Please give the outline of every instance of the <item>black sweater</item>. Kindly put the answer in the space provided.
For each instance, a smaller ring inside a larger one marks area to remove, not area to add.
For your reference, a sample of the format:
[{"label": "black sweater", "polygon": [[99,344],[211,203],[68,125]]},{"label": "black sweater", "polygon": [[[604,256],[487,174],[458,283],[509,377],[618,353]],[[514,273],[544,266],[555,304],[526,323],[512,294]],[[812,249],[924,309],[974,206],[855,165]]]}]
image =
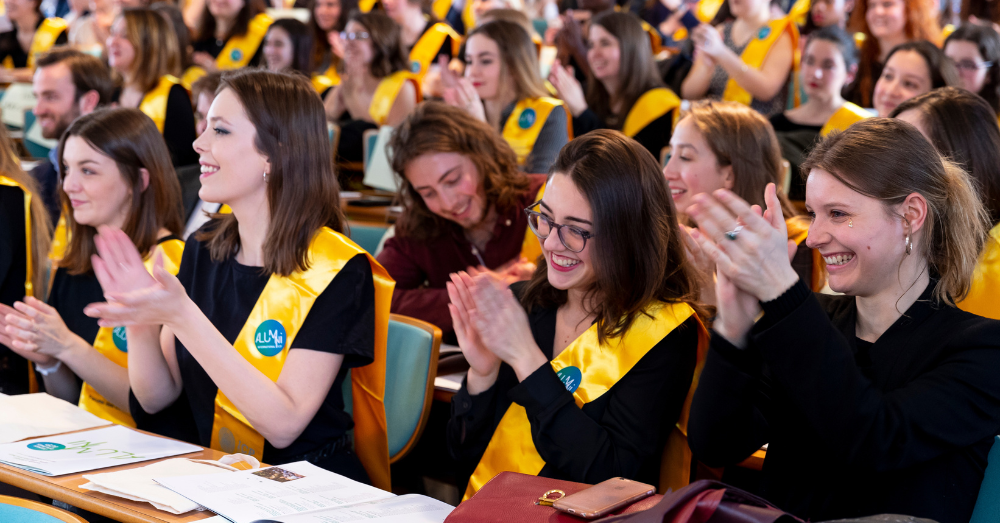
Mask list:
[{"label": "black sweater", "polygon": [[[623,377],[605,394],[579,408],[550,365],[543,365],[520,384],[511,366],[502,363],[497,381],[490,389],[472,397],[464,384],[452,401],[452,414],[447,430],[448,448],[467,476],[475,469],[500,421],[513,401],[525,408],[536,448],[546,463],[539,476],[594,484],[618,475],[656,485],[658,478],[661,453],[666,440],[678,418],[690,387],[696,360],[698,326],[693,316],[661,340]],[[545,356],[551,361],[555,336],[556,308],[533,311],[528,317],[532,334]],[[515,295],[520,295],[523,284],[514,286]]]},{"label": "black sweater", "polygon": [[857,307],[853,296],[815,296],[800,282],[774,301],[763,303],[764,316],[751,332],[747,350],[739,350],[718,335],[714,337],[693,403],[689,425],[689,442],[696,457],[710,466],[735,464],[765,443],[770,443],[763,468],[763,495],[781,508],[812,521],[884,513],[906,514],[944,522],[968,522],[978,493],[994,436],[1000,431],[1000,323],[932,302],[931,286],[874,344],[855,338]]}]

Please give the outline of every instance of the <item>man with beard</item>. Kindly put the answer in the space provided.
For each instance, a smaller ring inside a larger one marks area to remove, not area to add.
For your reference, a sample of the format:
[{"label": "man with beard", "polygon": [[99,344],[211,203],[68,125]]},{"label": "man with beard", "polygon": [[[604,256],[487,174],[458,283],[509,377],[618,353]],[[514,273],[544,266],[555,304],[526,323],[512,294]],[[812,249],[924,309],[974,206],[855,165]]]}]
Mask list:
[{"label": "man with beard", "polygon": [[[60,48],[39,57],[33,79],[33,92],[38,101],[34,112],[43,137],[49,139],[58,139],[76,118],[92,112],[97,108],[110,103],[113,87],[110,72],[100,59],[76,50]],[[53,223],[57,222],[61,211],[58,196],[59,176],[57,162],[58,149],[53,147],[47,160],[43,160],[32,172],[42,188],[42,196]]]},{"label": "man with beard", "polygon": [[527,279],[533,273],[540,248],[537,238],[529,231],[525,209],[537,200],[544,176],[519,173],[514,152],[497,130],[463,110],[436,102],[421,104],[395,131],[389,145],[393,169],[400,177],[400,197],[405,209],[396,224],[395,236],[387,240],[378,260],[396,282],[390,311],[430,322],[441,328],[447,340],[454,340],[446,287],[451,274],[471,267],[480,271],[490,271],[509,282]]}]

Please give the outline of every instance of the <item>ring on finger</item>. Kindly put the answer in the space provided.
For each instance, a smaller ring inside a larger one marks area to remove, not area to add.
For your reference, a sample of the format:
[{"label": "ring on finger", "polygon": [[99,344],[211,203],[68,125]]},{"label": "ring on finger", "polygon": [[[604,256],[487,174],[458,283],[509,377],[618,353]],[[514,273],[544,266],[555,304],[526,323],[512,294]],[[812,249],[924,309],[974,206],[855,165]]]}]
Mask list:
[{"label": "ring on finger", "polygon": [[724,233],[726,237],[730,240],[736,240],[739,234],[744,228],[742,225],[738,225],[732,230],[728,231]]}]

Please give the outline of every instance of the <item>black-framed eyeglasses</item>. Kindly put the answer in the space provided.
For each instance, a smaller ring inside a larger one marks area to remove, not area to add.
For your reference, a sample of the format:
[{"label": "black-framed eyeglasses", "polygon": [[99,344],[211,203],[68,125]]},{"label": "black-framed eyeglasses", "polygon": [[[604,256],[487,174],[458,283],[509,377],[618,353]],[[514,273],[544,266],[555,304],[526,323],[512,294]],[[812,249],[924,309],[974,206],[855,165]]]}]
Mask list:
[{"label": "black-framed eyeglasses", "polygon": [[370,38],[369,32],[349,32],[343,31],[339,33],[342,40],[366,40]]},{"label": "black-framed eyeglasses", "polygon": [[563,246],[572,252],[577,253],[581,252],[585,247],[588,239],[595,237],[592,233],[571,225],[558,224],[548,217],[536,211],[531,210],[541,202],[538,201],[523,210],[527,216],[529,227],[538,238],[543,241],[548,238],[554,228],[557,232],[557,235]]},{"label": "black-framed eyeglasses", "polygon": [[962,70],[972,72],[982,69],[986,69],[992,66],[994,62],[986,61],[978,61],[970,59],[964,59],[960,60],[951,60],[958,70]]}]

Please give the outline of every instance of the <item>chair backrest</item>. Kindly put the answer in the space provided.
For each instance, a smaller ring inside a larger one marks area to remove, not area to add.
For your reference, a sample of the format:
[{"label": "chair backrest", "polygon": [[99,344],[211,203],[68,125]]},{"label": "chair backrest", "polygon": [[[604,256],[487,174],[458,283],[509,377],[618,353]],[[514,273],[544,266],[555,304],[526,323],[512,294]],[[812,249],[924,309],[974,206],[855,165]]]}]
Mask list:
[{"label": "chair backrest", "polygon": [[363,163],[366,168],[371,158],[372,153],[374,152],[378,137],[378,129],[368,129],[363,132]]},{"label": "chair backrest", "polygon": [[26,149],[32,158],[47,158],[51,147],[48,146],[52,143],[47,144],[41,143],[40,129],[33,128],[37,125],[36,118],[32,110],[25,111],[24,125],[24,135],[23,142]]},{"label": "chair backrest", "polygon": [[1000,436],[996,436],[992,447],[988,455],[988,463],[980,489],[970,523],[994,523],[1000,520]]},{"label": "chair backrest", "polygon": [[8,496],[0,496],[0,521],[24,523],[87,523],[87,521],[79,516],[53,506],[25,499]]},{"label": "chair backrest", "polygon": [[348,222],[349,236],[354,242],[374,256],[378,246],[383,236],[388,228],[388,225],[362,224],[355,222]]},{"label": "chair backrest", "polygon": [[[390,317],[387,341],[385,405],[390,463],[394,463],[406,455],[417,443],[428,419],[432,402],[442,331],[432,324],[394,313]],[[352,397],[350,379],[345,379],[343,387],[345,410],[351,413]]]}]

